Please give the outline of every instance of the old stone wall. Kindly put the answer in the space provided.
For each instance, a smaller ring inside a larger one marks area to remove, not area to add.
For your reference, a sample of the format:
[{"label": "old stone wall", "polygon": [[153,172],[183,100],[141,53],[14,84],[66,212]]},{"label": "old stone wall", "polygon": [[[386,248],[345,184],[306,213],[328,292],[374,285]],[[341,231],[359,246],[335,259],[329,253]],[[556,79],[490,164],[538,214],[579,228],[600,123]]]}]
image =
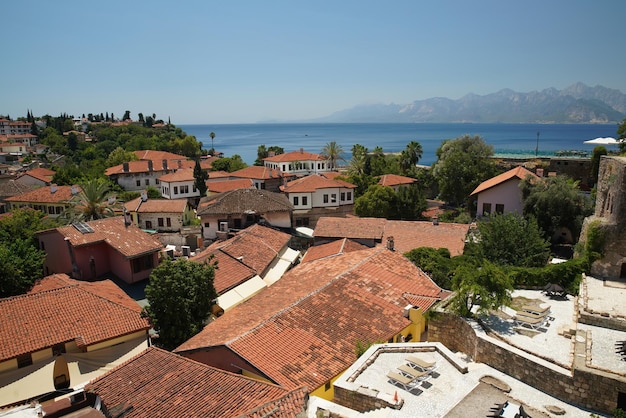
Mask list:
[{"label": "old stone wall", "polygon": [[[585,337],[578,332],[575,353],[575,361],[570,371],[552,365],[527,353],[513,348],[486,336],[481,332],[477,332],[470,323],[454,315],[443,313],[429,323],[429,340],[441,342],[452,350],[457,350],[472,355],[474,361],[484,363],[523,382],[566,402],[593,410],[611,414],[617,406],[618,393],[626,393],[626,380],[619,376],[589,367],[589,362],[584,360],[590,356]],[[471,332],[475,337],[466,335]]]}]

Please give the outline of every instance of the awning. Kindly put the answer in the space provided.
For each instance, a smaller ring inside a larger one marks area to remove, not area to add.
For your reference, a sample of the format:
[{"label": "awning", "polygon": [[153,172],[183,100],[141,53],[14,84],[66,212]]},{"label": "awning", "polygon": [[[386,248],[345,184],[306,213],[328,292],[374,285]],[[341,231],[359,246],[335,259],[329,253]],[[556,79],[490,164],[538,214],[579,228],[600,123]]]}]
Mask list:
[{"label": "awning", "polygon": [[248,299],[268,285],[257,275],[223,294],[218,297],[218,305],[224,309],[225,311]]},{"label": "awning", "polygon": [[291,266],[300,255],[299,251],[286,247],[274,260],[270,266],[266,274],[263,279],[268,286],[274,283],[279,280],[282,276]]},{"label": "awning", "polygon": [[313,236],[314,230],[310,228],[306,227],[296,227],[295,229],[298,234],[300,234],[305,237],[309,238],[313,238]]}]

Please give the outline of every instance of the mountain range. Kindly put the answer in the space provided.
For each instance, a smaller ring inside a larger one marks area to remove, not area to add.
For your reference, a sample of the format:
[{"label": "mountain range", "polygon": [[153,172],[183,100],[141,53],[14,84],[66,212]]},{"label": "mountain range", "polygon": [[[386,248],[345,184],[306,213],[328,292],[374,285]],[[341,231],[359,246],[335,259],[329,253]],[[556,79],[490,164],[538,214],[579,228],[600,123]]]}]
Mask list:
[{"label": "mountain range", "polygon": [[516,92],[510,89],[504,89],[495,93],[484,95],[468,94],[457,100],[440,97],[418,100],[406,105],[388,104],[361,105],[335,112],[330,115],[308,122],[341,123],[378,122],[384,123],[403,122],[464,123],[607,123],[620,122],[626,118],[626,96],[621,91],[600,86],[591,87],[579,82],[561,90],[551,88],[526,93]]}]

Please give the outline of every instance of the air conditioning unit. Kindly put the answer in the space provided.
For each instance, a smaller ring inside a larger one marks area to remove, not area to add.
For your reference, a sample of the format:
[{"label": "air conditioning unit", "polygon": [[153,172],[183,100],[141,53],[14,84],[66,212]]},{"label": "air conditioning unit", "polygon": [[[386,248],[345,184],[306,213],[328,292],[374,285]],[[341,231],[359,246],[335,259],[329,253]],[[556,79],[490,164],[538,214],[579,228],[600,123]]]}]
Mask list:
[{"label": "air conditioning unit", "polygon": [[225,232],[229,232],[228,222],[220,222],[219,229],[220,231]]},{"label": "air conditioning unit", "polygon": [[181,248],[183,256],[188,257],[189,257],[191,253],[190,246],[181,246]]},{"label": "air conditioning unit", "polygon": [[409,315],[410,311],[413,307],[413,305],[408,305],[403,308],[403,316],[407,318],[409,318]]}]

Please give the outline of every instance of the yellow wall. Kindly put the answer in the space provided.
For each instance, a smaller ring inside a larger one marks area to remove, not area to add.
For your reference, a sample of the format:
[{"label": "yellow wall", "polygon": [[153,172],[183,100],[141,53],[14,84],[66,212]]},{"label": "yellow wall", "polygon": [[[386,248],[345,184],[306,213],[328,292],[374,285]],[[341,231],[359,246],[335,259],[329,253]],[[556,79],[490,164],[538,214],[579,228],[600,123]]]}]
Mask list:
[{"label": "yellow wall", "polygon": [[273,382],[261,376],[244,369],[242,369],[242,375],[248,377],[261,381],[274,384],[273,383]]},{"label": "yellow wall", "polygon": [[330,380],[330,388],[327,390],[325,390],[325,384],[319,387],[310,393],[310,396],[316,396],[323,399],[327,400],[332,401],[334,397],[334,383],[339,377],[343,372],[343,371]]},{"label": "yellow wall", "polygon": [[87,347],[87,352],[95,351],[99,349],[109,347],[121,343],[132,340],[141,336],[145,334],[147,339],[147,331],[139,331],[134,333],[125,336],[119,337],[99,343],[91,345]]},{"label": "yellow wall", "polygon": [[[395,342],[402,342],[401,336],[405,336],[411,334],[411,342],[419,342],[422,334],[426,329],[426,320],[420,308],[411,308],[409,311],[409,320],[411,320],[411,324],[404,328],[395,338]],[[404,341],[409,342],[409,339]]]},{"label": "yellow wall", "polygon": [[18,367],[17,359],[14,358],[0,363],[0,373],[10,370],[17,369]]}]

